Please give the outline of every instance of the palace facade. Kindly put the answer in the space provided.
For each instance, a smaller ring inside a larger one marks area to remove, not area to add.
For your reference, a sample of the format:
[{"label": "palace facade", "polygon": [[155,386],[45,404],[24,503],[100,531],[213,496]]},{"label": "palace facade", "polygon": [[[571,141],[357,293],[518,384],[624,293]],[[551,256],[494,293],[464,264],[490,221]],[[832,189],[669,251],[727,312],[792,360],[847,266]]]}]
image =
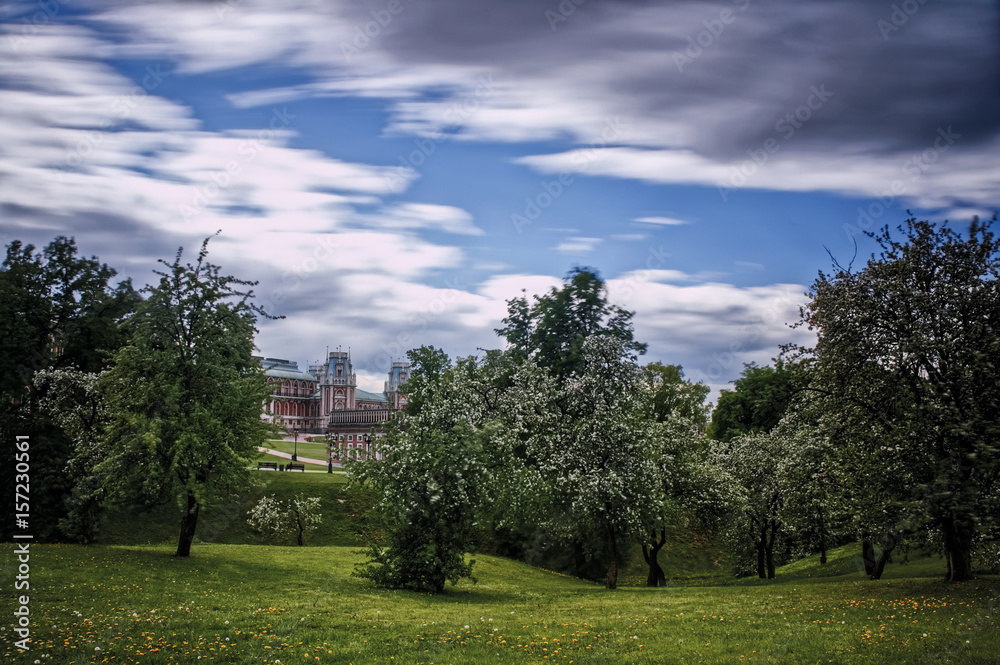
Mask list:
[{"label": "palace facade", "polygon": [[308,371],[301,371],[296,362],[277,358],[261,358],[260,361],[272,390],[272,397],[265,406],[262,417],[265,421],[277,424],[293,434],[329,435],[334,447],[333,460],[340,457],[339,450],[350,455],[355,450],[360,457],[367,457],[373,448],[372,433],[377,437],[392,411],[405,408],[408,398],[401,390],[410,374],[410,364],[406,362],[393,362],[381,393],[374,393],[358,388],[349,353],[341,351],[329,352],[325,363],[308,366]]}]

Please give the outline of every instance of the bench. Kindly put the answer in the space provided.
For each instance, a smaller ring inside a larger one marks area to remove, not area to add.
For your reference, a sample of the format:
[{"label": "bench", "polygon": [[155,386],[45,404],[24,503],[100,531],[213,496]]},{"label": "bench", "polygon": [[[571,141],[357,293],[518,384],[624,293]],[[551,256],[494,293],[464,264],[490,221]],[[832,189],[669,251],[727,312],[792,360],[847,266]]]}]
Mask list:
[{"label": "bench", "polygon": [[273,461],[262,461],[258,463],[258,469],[262,469],[262,468],[266,469],[277,470],[277,463]]},{"label": "bench", "polygon": [[291,462],[285,466],[286,471],[296,471],[296,470],[304,472],[305,468],[304,464],[293,462]]}]

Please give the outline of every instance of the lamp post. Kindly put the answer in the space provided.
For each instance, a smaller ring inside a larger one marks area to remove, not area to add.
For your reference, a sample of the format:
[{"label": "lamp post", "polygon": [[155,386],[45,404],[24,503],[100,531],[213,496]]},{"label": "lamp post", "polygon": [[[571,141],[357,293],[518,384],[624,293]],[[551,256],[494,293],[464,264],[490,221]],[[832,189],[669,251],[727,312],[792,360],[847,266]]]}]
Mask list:
[{"label": "lamp post", "polygon": [[333,474],[332,448],[331,434],[327,431],[326,438],[327,455],[328,467],[328,474]]},{"label": "lamp post", "polygon": [[297,423],[292,423],[293,428],[294,444],[293,453],[291,459],[293,461],[297,461],[297,444],[298,432]]}]

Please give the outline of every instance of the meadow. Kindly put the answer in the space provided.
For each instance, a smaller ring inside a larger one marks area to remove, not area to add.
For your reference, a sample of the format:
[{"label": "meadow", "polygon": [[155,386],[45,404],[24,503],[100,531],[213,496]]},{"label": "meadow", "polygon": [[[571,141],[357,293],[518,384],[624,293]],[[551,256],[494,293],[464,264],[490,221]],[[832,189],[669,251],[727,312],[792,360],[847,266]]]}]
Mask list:
[{"label": "meadow", "polygon": [[[239,501],[206,514],[206,528],[189,559],[173,558],[173,528],[167,514],[150,513],[145,520],[120,512],[107,519],[103,539],[132,542],[95,545],[35,545],[31,547],[31,651],[18,653],[10,621],[1,626],[0,663],[93,663],[386,663],[390,664],[539,663],[959,663],[986,664],[1000,661],[1000,579],[994,576],[952,586],[940,582],[944,562],[937,556],[890,564],[881,582],[868,581],[856,567],[856,544],[834,550],[824,566],[813,556],[780,569],[776,581],[734,580],[716,565],[712,571],[676,559],[687,555],[672,548],[662,562],[673,582],[665,588],[622,587],[616,590],[497,557],[475,555],[477,584],[466,580],[438,595],[379,589],[351,573],[360,560],[357,531],[360,508],[344,489],[339,475],[262,472],[266,486]],[[324,495],[324,526],[307,547],[256,544],[237,519],[224,519],[264,492],[288,495],[308,488]],[[0,547],[0,563],[9,583],[16,565],[12,544]],[[6,607],[14,607],[13,584],[4,583]],[[641,566],[634,566],[625,579],[639,585]]]}]

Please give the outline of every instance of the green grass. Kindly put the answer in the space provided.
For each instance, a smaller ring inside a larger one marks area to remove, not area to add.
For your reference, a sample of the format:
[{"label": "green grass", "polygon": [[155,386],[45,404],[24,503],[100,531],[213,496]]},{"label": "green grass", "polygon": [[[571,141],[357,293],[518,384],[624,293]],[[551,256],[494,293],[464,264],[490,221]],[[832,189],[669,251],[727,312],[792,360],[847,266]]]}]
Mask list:
[{"label": "green grass", "polygon": [[300,439],[296,446],[294,442],[279,440],[269,440],[264,447],[290,454],[297,451],[298,457],[307,457],[319,460],[325,460],[327,448],[325,444],[317,443],[310,443]]},{"label": "green grass", "polygon": [[[360,545],[358,534],[364,524],[364,512],[370,500],[355,493],[346,493],[346,476],[341,472],[327,474],[324,469],[320,472],[290,472],[260,471],[255,473],[261,482],[260,487],[233,500],[209,506],[200,516],[195,543],[206,542],[224,544],[266,544],[263,539],[251,531],[246,523],[246,513],[263,495],[274,494],[278,499],[287,500],[299,493],[320,498],[323,522],[313,535],[310,543],[316,545]],[[176,505],[171,503],[156,508],[149,512],[125,508],[107,511],[99,525],[98,542],[102,544],[164,544],[175,543],[179,533],[180,513]]]},{"label": "green grass", "polygon": [[[377,589],[349,574],[359,557],[354,548],[200,544],[190,559],[173,559],[170,547],[37,545],[31,548],[32,651],[18,656],[9,639],[0,648],[3,663],[91,663],[371,663],[728,663],[995,663],[1000,647],[998,578],[951,586],[940,582],[940,561],[890,566],[883,582],[866,581],[850,564],[854,545],[834,552],[828,569],[812,558],[781,570],[775,582],[749,580],[727,585],[606,590],[596,585],[494,557],[477,557],[475,585],[465,581],[439,596]],[[13,546],[4,544],[0,552],[7,575],[13,570]],[[4,586],[8,600],[13,586]]]}]

